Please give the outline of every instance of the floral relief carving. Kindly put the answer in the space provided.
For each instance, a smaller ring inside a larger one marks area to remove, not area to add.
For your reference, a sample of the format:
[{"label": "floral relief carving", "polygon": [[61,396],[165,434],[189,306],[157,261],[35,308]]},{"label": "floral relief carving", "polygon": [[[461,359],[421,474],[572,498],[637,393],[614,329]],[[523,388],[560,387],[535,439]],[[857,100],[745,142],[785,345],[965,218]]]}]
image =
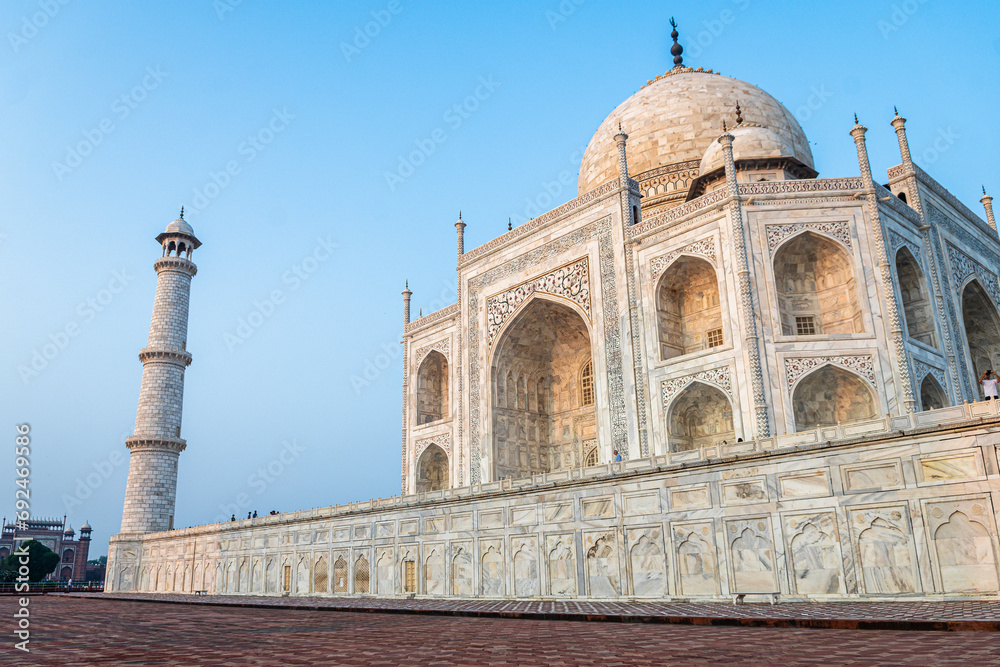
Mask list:
[{"label": "floral relief carving", "polygon": [[710,237],[693,242],[682,248],[652,259],[650,263],[652,276],[656,276],[672,263],[676,258],[682,254],[695,254],[708,257],[714,262],[716,262],[716,246],[714,237]]},{"label": "floral relief carving", "polygon": [[950,243],[947,243],[949,258],[953,274],[953,281],[957,290],[970,275],[976,276],[994,302],[1000,307],[1000,288],[997,276]]},{"label": "floral relief carving", "polygon": [[668,406],[672,398],[682,390],[695,381],[704,381],[717,386],[725,391],[732,401],[732,389],[731,372],[729,366],[725,366],[692,374],[669,379],[661,382],[661,394],[663,406]]},{"label": "floral relief carving", "polygon": [[415,365],[418,369],[423,360],[432,350],[436,350],[442,353],[446,358],[450,358],[450,343],[448,339],[444,339],[417,349],[415,356]]},{"label": "floral relief carving", "polygon": [[418,439],[414,444],[414,458],[416,461],[429,445],[434,444],[440,447],[451,457],[451,434],[445,433],[436,436]]},{"label": "floral relief carving", "polygon": [[836,239],[849,248],[853,247],[848,223],[844,221],[834,222],[800,223],[771,225],[766,225],[766,237],[769,251],[772,255],[783,240],[802,231],[813,231]]},{"label": "floral relief carving", "polygon": [[589,281],[589,263],[586,257],[544,275],[525,282],[487,300],[487,335],[488,347],[492,348],[498,333],[504,323],[531,294],[538,292],[564,297],[579,305],[590,318],[591,312]]},{"label": "floral relief carving", "polygon": [[936,367],[930,365],[920,360],[914,360],[914,371],[916,382],[919,385],[929,373],[935,378],[942,389],[947,388],[946,377],[944,371]]},{"label": "floral relief carving", "polygon": [[784,362],[787,387],[791,388],[800,377],[821,366],[829,363],[843,367],[859,375],[865,379],[874,387],[876,386],[876,379],[874,363],[874,357],[870,355],[854,355],[852,356],[810,357],[796,358],[786,358]]},{"label": "floral relief carving", "polygon": [[905,238],[897,232],[890,230],[888,235],[892,254],[892,259],[895,259],[897,251],[902,247],[906,247],[916,260],[921,269],[924,269],[923,257],[919,247],[914,243]]}]

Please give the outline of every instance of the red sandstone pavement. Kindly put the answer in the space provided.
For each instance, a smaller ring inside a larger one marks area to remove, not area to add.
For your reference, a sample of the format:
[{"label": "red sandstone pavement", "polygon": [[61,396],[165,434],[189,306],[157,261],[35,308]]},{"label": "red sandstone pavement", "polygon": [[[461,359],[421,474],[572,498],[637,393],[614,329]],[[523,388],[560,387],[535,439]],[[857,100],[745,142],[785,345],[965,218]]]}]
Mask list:
[{"label": "red sandstone pavement", "polygon": [[[706,626],[638,623],[608,623],[349,612],[271,607],[237,607],[214,604],[158,604],[136,601],[48,596],[31,598],[31,654],[14,651],[12,634],[4,630],[3,664],[74,665],[404,665],[744,665],[1000,665],[1000,635],[990,632],[935,632]],[[3,598],[2,607],[13,610],[12,598]]]}]

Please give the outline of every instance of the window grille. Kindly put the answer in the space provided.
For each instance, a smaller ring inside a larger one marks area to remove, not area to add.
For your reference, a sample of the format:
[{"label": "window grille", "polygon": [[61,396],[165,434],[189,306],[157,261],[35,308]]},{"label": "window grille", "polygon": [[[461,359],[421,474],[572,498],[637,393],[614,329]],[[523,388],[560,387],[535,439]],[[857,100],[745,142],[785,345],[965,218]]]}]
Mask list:
[{"label": "window grille", "polygon": [[710,348],[718,347],[723,345],[724,341],[722,327],[707,331],[707,347]]},{"label": "window grille", "polygon": [[592,360],[588,360],[581,370],[581,405],[594,405],[594,388],[593,367]]},{"label": "window grille", "polygon": [[795,316],[796,332],[797,335],[815,335],[816,333],[814,317],[810,316],[805,317]]}]

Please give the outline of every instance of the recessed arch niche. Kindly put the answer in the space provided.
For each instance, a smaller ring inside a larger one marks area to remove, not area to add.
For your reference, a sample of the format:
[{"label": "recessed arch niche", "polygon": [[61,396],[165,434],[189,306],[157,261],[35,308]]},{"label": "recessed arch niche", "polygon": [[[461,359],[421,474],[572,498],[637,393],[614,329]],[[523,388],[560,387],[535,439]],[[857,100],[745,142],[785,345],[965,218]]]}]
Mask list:
[{"label": "recessed arch niche", "polygon": [[449,469],[448,456],[442,448],[434,444],[430,444],[421,454],[417,463],[416,489],[417,493],[448,489],[450,487],[449,480]]},{"label": "recessed arch niche", "polygon": [[978,386],[979,379],[987,369],[997,370],[1000,365],[1000,317],[990,298],[978,280],[972,280],[964,288],[962,294],[962,310],[967,344],[973,368],[975,384]]},{"label": "recessed arch niche", "polygon": [[[536,294],[524,303],[502,332],[494,350],[491,371],[492,448],[494,479],[519,478],[584,465],[585,444],[596,439],[596,406],[600,400],[599,387],[595,384],[588,390],[593,392],[593,400],[587,405],[588,397],[583,386],[581,369],[592,356],[590,332],[585,319],[569,303]],[[523,399],[529,387],[535,387],[535,401]]]},{"label": "recessed arch niche", "polygon": [[426,424],[446,418],[448,414],[448,363],[443,354],[435,350],[429,353],[420,364],[417,375],[417,425]]},{"label": "recessed arch niche", "polygon": [[661,361],[723,345],[721,304],[716,269],[706,260],[684,254],[671,264],[659,279],[656,292],[658,341]]},{"label": "recessed arch niche", "polygon": [[913,339],[933,347],[937,347],[937,341],[932,304],[925,277],[916,259],[908,248],[902,247],[896,252],[896,272],[900,291],[907,334]]},{"label": "recessed arch niche", "polygon": [[827,364],[813,371],[800,380],[794,389],[793,400],[795,431],[802,431],[844,423],[873,419],[876,415],[876,403],[875,396],[869,384],[856,374],[836,366]]},{"label": "recessed arch niche", "polygon": [[922,410],[930,410],[941,409],[949,404],[947,394],[932,374],[928,373],[924,378],[920,386],[920,392],[921,406]]},{"label": "recessed arch niche", "polygon": [[859,333],[864,331],[862,311],[857,288],[853,260],[845,248],[832,240],[812,232],[803,232],[783,244],[776,252],[773,263],[782,335],[825,335]]},{"label": "recessed arch niche", "polygon": [[674,452],[692,450],[726,441],[731,442],[736,441],[732,406],[728,396],[717,387],[701,382],[695,381],[688,385],[671,404],[667,417],[669,449]]}]

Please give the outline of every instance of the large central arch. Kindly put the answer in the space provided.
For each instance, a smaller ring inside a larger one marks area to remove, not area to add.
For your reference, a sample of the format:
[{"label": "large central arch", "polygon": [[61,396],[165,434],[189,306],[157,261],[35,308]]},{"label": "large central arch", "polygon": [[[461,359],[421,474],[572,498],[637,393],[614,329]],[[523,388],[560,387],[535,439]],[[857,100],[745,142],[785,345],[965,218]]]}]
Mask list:
[{"label": "large central arch", "polygon": [[494,479],[519,478],[583,465],[585,453],[596,437],[595,408],[597,393],[593,380],[592,353],[589,329],[583,318],[570,306],[536,294],[521,310],[503,332],[496,346],[491,367],[492,452]]},{"label": "large central arch", "polygon": [[774,256],[774,269],[782,334],[794,336],[857,333],[864,331],[861,305],[855,280],[853,261],[844,248],[826,237],[806,231],[782,245]]},{"label": "large central arch", "polygon": [[979,377],[988,369],[999,370],[1000,362],[1000,318],[990,298],[977,279],[967,284],[962,293],[962,311],[967,343],[977,386]]}]

